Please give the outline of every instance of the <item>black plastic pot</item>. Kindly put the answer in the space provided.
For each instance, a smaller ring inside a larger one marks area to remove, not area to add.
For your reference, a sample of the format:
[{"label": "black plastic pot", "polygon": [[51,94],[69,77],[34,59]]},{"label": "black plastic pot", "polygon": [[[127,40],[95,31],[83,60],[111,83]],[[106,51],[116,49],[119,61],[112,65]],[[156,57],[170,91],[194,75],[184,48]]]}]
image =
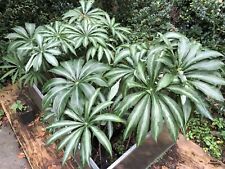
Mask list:
[{"label": "black plastic pot", "polygon": [[26,109],[22,111],[18,110],[17,113],[17,115],[20,121],[24,124],[28,124],[32,122],[33,120],[34,122],[35,117],[35,113],[32,107],[28,105],[26,105]]}]

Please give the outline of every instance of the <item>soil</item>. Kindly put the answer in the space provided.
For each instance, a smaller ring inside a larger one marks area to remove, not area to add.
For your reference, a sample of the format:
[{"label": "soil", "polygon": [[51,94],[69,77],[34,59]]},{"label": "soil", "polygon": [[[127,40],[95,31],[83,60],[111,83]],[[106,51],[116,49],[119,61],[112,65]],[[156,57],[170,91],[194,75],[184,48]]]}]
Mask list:
[{"label": "soil", "polygon": [[35,116],[37,113],[37,107],[36,109],[33,103],[32,105],[32,101],[28,98],[30,97],[27,97],[25,93],[20,93],[20,94],[17,100],[20,100],[24,106],[25,108],[25,109],[21,111],[19,109],[17,112],[18,117],[23,124],[28,124],[33,121],[34,121],[35,117]]},{"label": "soil", "polygon": [[110,157],[109,153],[100,145],[99,144],[97,140],[94,140],[93,143],[93,154],[96,154],[93,159],[100,168],[101,169],[105,169],[109,166],[115,161],[128,150],[131,146],[135,144],[135,138],[132,136],[125,141],[123,139],[123,127],[120,125],[118,125],[114,127],[114,133],[111,139],[113,153],[112,151],[112,157]]},{"label": "soil", "polygon": [[213,158],[204,152],[201,147],[191,141],[187,140],[184,136],[180,135],[179,134],[179,138],[176,145],[175,145],[160,159],[154,164],[149,168],[152,169],[223,169],[225,168],[225,164]]}]

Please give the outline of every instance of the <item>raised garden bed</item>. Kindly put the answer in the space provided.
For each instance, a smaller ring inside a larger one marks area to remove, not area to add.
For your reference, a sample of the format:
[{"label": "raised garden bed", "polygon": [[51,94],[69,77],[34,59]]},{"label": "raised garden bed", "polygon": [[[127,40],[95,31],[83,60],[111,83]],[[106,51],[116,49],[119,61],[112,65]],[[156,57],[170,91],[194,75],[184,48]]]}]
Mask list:
[{"label": "raised garden bed", "polygon": [[[91,157],[90,162],[91,168],[96,169],[100,169],[98,168],[105,169],[105,168],[112,169],[120,169],[121,167],[125,169],[136,169],[137,167],[142,168],[146,168],[148,167],[164,154],[174,143],[169,135],[169,131],[165,128],[163,132],[159,135],[158,141],[157,143],[152,139],[151,134],[149,134],[145,141],[140,147],[136,147],[135,141],[131,141],[128,143],[126,143],[124,154],[120,155],[122,154],[117,155],[118,159],[114,158],[115,159],[111,159],[107,157],[108,154],[103,155],[105,154],[98,155],[99,151],[97,150],[95,151],[95,155],[93,155],[93,160]],[[29,90],[30,96],[38,107],[41,107],[41,101],[43,97],[43,96],[40,90],[35,86],[32,86],[34,87]],[[113,145],[114,149],[117,146]],[[76,161],[79,161],[79,158],[77,158]],[[97,160],[96,161],[97,158],[101,158]],[[127,151],[125,150],[129,148]],[[115,153],[114,156],[116,156]],[[101,162],[104,161],[103,163]]]},{"label": "raised garden bed", "polygon": [[[182,135],[179,135],[179,139],[176,144],[170,149],[173,144],[168,135],[167,130],[160,135],[158,145],[149,137],[144,144],[138,148],[134,145],[124,154],[109,167],[109,169],[115,168],[116,169],[126,168],[133,169],[139,168],[141,169],[151,165],[150,169],[156,169],[187,168],[200,168],[203,166],[207,169],[221,169],[225,168],[225,165],[209,156],[197,145],[191,141],[187,141]],[[61,165],[61,160],[63,153],[58,153],[55,148],[55,145],[49,146],[45,146],[45,140],[49,137],[49,133],[46,132],[43,124],[40,120],[40,113],[35,120],[27,125],[23,124],[17,117],[10,107],[17,99],[18,95],[18,89],[14,86],[9,86],[0,94],[1,100],[1,105],[6,114],[19,142],[21,145],[27,157],[30,164],[33,169],[62,169],[60,168],[69,169],[76,169],[76,164],[71,158],[63,168]],[[95,160],[91,160],[91,164],[93,169],[97,169],[98,167],[94,161]],[[38,94],[32,88],[31,93],[33,92],[33,98],[38,97]]]},{"label": "raised garden bed", "polygon": [[[38,114],[35,120],[27,125],[22,123],[15,114],[10,107],[17,99],[19,95],[18,90],[16,86],[10,86],[6,88],[1,93],[1,105],[3,109],[6,114],[19,142],[22,146],[23,150],[27,157],[30,164],[33,169],[56,169],[60,168],[71,169],[76,168],[76,164],[71,158],[64,167],[61,167],[61,160],[64,152],[58,153],[55,148],[55,145],[45,146],[45,143],[50,134],[46,132],[43,124],[40,120],[40,114]],[[160,157],[174,144],[169,135],[167,129],[159,136],[158,143],[155,143],[152,139],[150,134],[143,145],[137,148],[136,149],[136,145],[131,146],[131,148],[112,164],[108,167],[109,169],[116,168],[123,168],[136,169],[137,167],[141,168],[145,168],[151,165],[154,161]],[[32,88],[29,93],[34,93],[31,94],[31,98],[36,100],[35,105],[41,102],[36,98],[40,98],[41,95],[35,86],[33,90]],[[98,168],[97,164],[91,159],[91,167],[94,169]]]}]

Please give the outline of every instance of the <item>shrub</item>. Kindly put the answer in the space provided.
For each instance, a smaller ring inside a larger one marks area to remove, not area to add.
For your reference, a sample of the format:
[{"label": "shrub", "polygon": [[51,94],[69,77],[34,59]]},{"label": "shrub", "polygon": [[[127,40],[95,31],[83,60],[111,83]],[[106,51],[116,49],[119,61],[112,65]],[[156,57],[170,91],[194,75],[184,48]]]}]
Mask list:
[{"label": "shrub", "polygon": [[225,2],[217,0],[176,0],[172,1],[158,0],[154,1],[142,0],[114,0],[121,5],[117,5],[117,10],[112,14],[116,15],[119,20],[126,25],[131,27],[135,30],[137,30],[132,39],[146,39],[150,40],[155,37],[157,32],[160,32],[164,33],[168,31],[178,31],[201,42],[204,45],[213,49],[224,51],[225,27],[225,23],[224,19],[225,15]]},{"label": "shrub", "polygon": [[[111,145],[109,140],[113,132],[113,122],[125,123],[124,140],[135,131],[137,145],[141,145],[150,130],[153,137],[156,141],[165,123],[168,128],[171,136],[176,141],[180,127],[184,131],[191,112],[194,108],[207,118],[212,119],[205,96],[220,101],[224,100],[219,88],[225,84],[225,80],[221,77],[221,70],[224,65],[222,61],[223,55],[219,52],[202,47],[200,43],[190,40],[180,33],[170,32],[163,35],[161,34],[150,43],[132,43],[128,42],[129,29],[115,22],[115,18],[110,18],[106,12],[98,8],[93,8],[93,2],[81,0],[80,7],[71,10],[64,14],[62,20],[45,25],[36,28],[34,24],[25,23],[25,28],[21,26],[14,28],[14,32],[7,36],[10,40],[8,54],[16,58],[16,69],[11,60],[6,59],[8,68],[12,68],[8,73],[19,70],[18,77],[22,82],[24,77],[29,76],[24,83],[34,84],[42,80],[42,76],[50,78],[44,87],[45,94],[43,104],[47,113],[45,119],[51,123],[49,128],[54,129],[49,144],[60,139],[59,149],[65,147],[64,162],[73,151],[74,155],[79,146],[83,165],[89,164],[92,149],[91,141],[95,136],[111,155]],[[22,65],[18,70],[19,61]]]}]

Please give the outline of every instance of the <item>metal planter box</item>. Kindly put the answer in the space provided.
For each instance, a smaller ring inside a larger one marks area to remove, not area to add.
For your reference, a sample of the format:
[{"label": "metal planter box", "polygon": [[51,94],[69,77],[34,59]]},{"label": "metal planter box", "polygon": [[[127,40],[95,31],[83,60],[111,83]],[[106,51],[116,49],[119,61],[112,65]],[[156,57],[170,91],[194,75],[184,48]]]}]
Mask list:
[{"label": "metal planter box", "polygon": [[[151,133],[149,133],[145,141],[141,146],[137,147],[136,144],[134,145],[130,148],[120,157],[107,168],[108,169],[143,169],[147,168],[164,154],[175,144],[173,140],[170,138],[168,130],[165,127],[158,139],[157,144],[151,137]],[[41,104],[43,97],[43,95],[39,89],[35,85],[29,89],[30,96],[31,98],[37,106],[41,109]],[[93,169],[100,169],[91,157],[90,162],[90,168]]]}]

